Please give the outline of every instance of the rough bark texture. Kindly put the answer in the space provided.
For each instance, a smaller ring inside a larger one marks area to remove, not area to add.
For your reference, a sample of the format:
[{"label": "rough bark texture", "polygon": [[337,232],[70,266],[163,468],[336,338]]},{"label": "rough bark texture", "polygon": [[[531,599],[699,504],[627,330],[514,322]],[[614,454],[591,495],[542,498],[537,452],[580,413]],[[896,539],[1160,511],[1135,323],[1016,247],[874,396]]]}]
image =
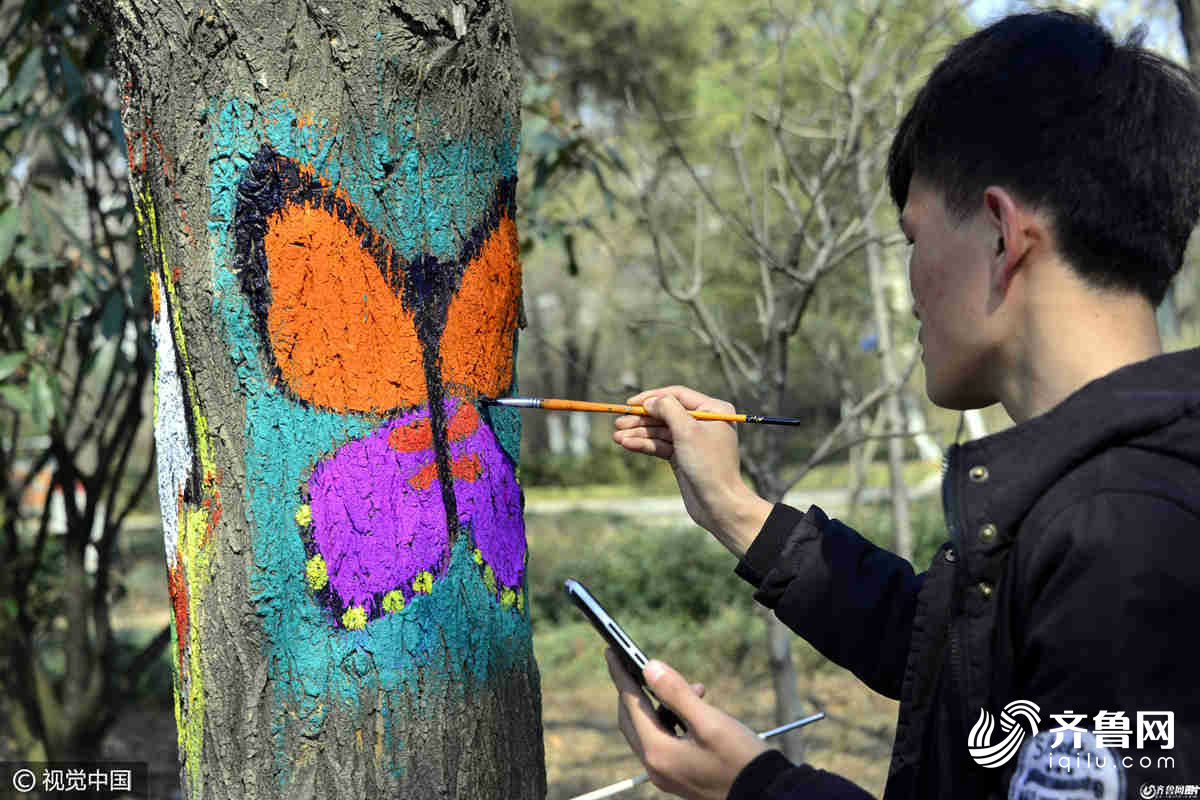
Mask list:
[{"label": "rough bark texture", "polygon": [[544,797],[545,789],[539,688],[525,595],[525,540],[517,478],[518,421],[479,402],[511,389],[521,286],[512,213],[521,88],[508,6],[504,2],[215,3],[97,0],[95,11],[114,36],[124,97],[123,117],[156,317],[156,435],[169,583],[175,622],[176,706],[186,798]]}]

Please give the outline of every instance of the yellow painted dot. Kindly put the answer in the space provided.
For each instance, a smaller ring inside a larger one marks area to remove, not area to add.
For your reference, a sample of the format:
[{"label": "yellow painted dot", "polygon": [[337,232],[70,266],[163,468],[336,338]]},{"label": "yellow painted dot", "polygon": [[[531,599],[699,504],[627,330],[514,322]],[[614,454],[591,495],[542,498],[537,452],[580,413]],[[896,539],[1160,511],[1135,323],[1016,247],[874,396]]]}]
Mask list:
[{"label": "yellow painted dot", "polygon": [[472,555],[476,564],[483,565],[483,558],[481,550],[477,548],[475,548]]},{"label": "yellow painted dot", "polygon": [[382,606],[384,610],[390,613],[394,613],[403,610],[406,604],[403,592],[399,590],[392,590],[385,595],[382,602]]},{"label": "yellow painted dot", "polygon": [[413,582],[413,589],[415,593],[429,594],[432,592],[433,578],[432,574],[426,570],[417,575]]},{"label": "yellow painted dot", "polygon": [[299,526],[307,526],[311,523],[312,519],[311,507],[307,504],[299,506],[295,514],[295,520]]},{"label": "yellow painted dot", "polygon": [[511,608],[516,600],[516,594],[512,589],[505,587],[501,592],[500,597],[500,601],[503,608],[507,609]]},{"label": "yellow painted dot", "polygon": [[344,614],[342,618],[342,623],[345,628],[352,630],[357,630],[365,627],[367,620],[367,616],[365,610],[360,607],[350,607]]},{"label": "yellow painted dot", "polygon": [[309,586],[312,591],[320,591],[326,586],[328,579],[326,564],[322,556],[317,554],[307,561],[306,568],[306,573]]},{"label": "yellow painted dot", "polygon": [[489,593],[495,595],[498,589],[494,572],[491,566],[488,565],[484,567],[483,578],[485,585],[488,589]]}]

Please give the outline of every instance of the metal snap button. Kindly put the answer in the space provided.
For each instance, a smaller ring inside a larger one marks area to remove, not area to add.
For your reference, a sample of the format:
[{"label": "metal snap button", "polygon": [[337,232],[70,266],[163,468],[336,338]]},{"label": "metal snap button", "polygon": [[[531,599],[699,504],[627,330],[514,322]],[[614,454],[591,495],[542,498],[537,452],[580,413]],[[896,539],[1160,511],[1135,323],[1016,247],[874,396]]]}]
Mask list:
[{"label": "metal snap button", "polygon": [[990,597],[993,591],[993,587],[991,583],[985,581],[978,583],[977,587],[980,592],[985,598]]},{"label": "metal snap button", "polygon": [[950,548],[945,551],[945,560],[948,562],[953,563],[957,561],[957,554],[953,548]]},{"label": "metal snap button", "polygon": [[989,542],[995,538],[997,534],[997,527],[993,524],[990,523],[983,525],[979,531],[979,536],[982,541]]},{"label": "metal snap button", "polygon": [[980,483],[987,481],[989,477],[989,472],[986,466],[978,465],[970,468],[969,473],[969,477],[973,482]]}]

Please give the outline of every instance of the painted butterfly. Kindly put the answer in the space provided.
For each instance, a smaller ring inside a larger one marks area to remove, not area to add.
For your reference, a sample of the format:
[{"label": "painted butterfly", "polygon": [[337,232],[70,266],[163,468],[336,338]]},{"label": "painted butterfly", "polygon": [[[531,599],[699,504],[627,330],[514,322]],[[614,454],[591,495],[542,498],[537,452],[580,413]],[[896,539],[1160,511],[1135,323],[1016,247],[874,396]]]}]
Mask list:
[{"label": "painted butterfly", "polygon": [[470,398],[497,395],[510,385],[520,286],[512,178],[499,181],[485,217],[465,236],[457,257],[446,263],[427,255],[409,261],[363,218],[352,199],[308,168],[263,145],[238,183],[234,220],[235,264],[272,377],[296,402],[331,411],[382,420],[372,431],[319,458],[299,488],[296,516],[307,556],[305,576],[311,593],[331,611],[336,625],[354,630],[383,615],[402,611],[415,594],[428,593],[446,568],[451,547],[458,535],[470,535],[484,582],[503,607],[521,607],[525,552],[521,494],[511,462]]}]

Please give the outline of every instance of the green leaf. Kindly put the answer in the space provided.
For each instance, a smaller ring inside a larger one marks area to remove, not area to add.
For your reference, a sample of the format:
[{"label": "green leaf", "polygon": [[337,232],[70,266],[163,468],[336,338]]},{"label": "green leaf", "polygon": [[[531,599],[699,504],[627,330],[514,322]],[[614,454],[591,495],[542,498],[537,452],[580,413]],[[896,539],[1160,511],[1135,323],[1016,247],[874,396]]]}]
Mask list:
[{"label": "green leaf", "polygon": [[12,83],[0,96],[8,100],[10,107],[20,105],[30,96],[41,77],[42,65],[42,47],[34,47],[29,50],[24,59],[15,79]]},{"label": "green leaf", "polygon": [[547,129],[535,136],[529,138],[529,152],[533,155],[542,155],[559,152],[570,147],[571,141],[559,135],[550,129]]},{"label": "green leaf", "polygon": [[109,289],[102,314],[101,333],[105,339],[112,339],[120,334],[124,327],[126,317],[123,294],[119,289]]},{"label": "green leaf", "polygon": [[100,274],[110,274],[114,272],[114,267],[112,263],[100,257],[88,241],[79,236],[60,214],[53,213],[52,218],[57,224],[59,228],[79,250],[83,258],[95,267]]},{"label": "green leaf", "polygon": [[14,249],[19,228],[19,208],[14,204],[0,214],[0,266],[8,261]]},{"label": "green leaf", "polygon": [[83,79],[71,56],[70,48],[63,47],[60,54],[60,66],[64,83],[68,94],[68,105],[73,105],[83,96]]},{"label": "green leaf", "polygon": [[554,88],[551,84],[545,83],[530,82],[526,84],[523,91],[522,104],[528,106],[543,103],[551,98],[554,93]]},{"label": "green leaf", "polygon": [[9,386],[0,386],[0,397],[7,406],[20,412],[29,412],[31,409],[31,402],[28,391],[25,386],[7,385]]},{"label": "green leaf", "polygon": [[26,359],[26,354],[22,352],[17,352],[0,356],[0,381],[4,380],[16,372]]},{"label": "green leaf", "polygon": [[544,131],[548,129],[550,125],[549,121],[545,116],[535,113],[525,113],[522,118],[522,139],[528,141],[539,135]]},{"label": "green leaf", "polygon": [[46,252],[50,250],[51,245],[47,220],[47,216],[50,212],[40,195],[39,191],[29,191],[27,195],[30,211],[30,234],[39,251]]},{"label": "green leaf", "polygon": [[49,376],[45,370],[38,365],[30,373],[29,390],[31,410],[35,426],[44,429],[54,412],[54,395]]}]

